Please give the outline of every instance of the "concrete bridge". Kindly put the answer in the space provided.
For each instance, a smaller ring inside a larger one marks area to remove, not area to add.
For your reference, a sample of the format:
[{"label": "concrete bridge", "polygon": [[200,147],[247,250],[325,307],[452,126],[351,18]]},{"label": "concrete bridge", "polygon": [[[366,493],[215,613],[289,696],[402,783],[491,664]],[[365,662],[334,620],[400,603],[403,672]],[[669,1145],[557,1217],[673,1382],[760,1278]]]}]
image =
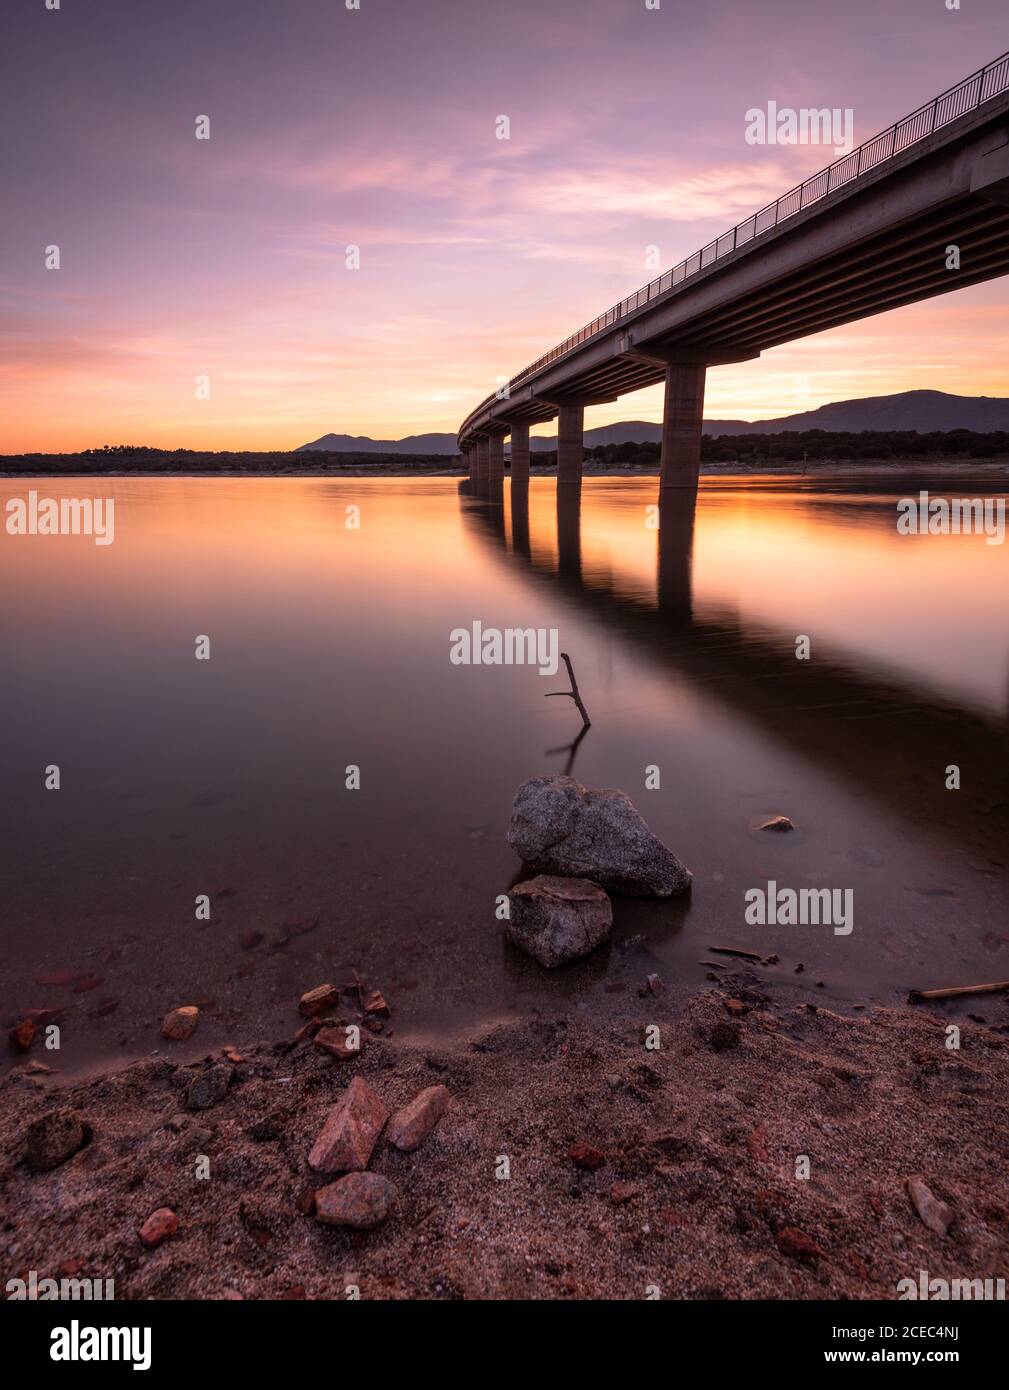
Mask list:
[{"label": "concrete bridge", "polygon": [[[559,484],[582,478],[584,406],[611,402],[629,392],[665,381],[661,455],[661,487],[695,487],[698,479],[706,368],[756,358],[766,348],[992,278],[1009,272],[1009,59],[1007,53],[809,179],[607,311],[517,374],[471,413],[457,433],[475,487],[493,490],[503,479],[505,437],[510,434],[512,485],[529,478],[529,425],[558,418],[557,473]],[[960,269],[947,268],[949,245],[959,247]]]}]

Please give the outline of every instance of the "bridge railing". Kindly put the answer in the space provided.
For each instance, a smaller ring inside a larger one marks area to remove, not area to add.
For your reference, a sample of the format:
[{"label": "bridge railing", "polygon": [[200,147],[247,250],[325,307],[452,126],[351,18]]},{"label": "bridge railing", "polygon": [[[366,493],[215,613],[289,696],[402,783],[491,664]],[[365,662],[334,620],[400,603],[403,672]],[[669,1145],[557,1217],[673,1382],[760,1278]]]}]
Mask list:
[{"label": "bridge railing", "polygon": [[[1005,54],[933,100],[840,158],[662,274],[591,321],[510,379],[509,389],[590,338],[607,329],[724,256],[744,246],[832,192],[843,187],[993,97],[1009,89],[1009,53]],[[478,409],[482,409],[496,397],[489,397]]]}]

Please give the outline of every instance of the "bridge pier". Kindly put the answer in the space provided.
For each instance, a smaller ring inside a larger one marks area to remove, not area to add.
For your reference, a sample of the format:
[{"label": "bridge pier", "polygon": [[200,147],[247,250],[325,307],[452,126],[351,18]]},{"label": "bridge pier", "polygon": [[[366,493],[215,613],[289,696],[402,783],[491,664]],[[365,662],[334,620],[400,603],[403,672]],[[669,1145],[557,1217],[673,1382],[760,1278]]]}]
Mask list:
[{"label": "bridge pier", "polygon": [[583,441],[584,409],[583,404],[560,404],[558,410],[557,461],[557,483],[580,482],[582,477],[584,452]]},{"label": "bridge pier", "polygon": [[487,483],[489,459],[488,446],[488,440],[486,436],[479,436],[477,439],[475,453],[476,457],[475,480],[478,492],[484,489]]},{"label": "bridge pier", "polygon": [[528,484],[529,479],[530,451],[528,423],[513,423],[510,428],[511,440],[511,472],[512,486]]},{"label": "bridge pier", "polygon": [[667,364],[661,446],[660,488],[697,487],[699,475],[706,367],[703,363],[674,363]]},{"label": "bridge pier", "polygon": [[504,437],[502,432],[496,432],[489,435],[487,442],[487,483],[491,490],[499,489],[503,486],[504,456],[503,443]]}]

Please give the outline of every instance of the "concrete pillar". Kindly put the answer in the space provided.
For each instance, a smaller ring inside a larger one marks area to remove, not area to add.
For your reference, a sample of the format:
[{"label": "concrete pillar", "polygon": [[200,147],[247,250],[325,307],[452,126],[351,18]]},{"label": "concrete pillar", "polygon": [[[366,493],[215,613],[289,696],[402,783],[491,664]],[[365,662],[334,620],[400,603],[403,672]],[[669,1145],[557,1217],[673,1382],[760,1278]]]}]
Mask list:
[{"label": "concrete pillar", "polygon": [[558,417],[557,458],[557,476],[558,484],[565,482],[580,482],[582,476],[583,460],[583,431],[584,409],[583,405],[560,405]]},{"label": "concrete pillar", "polygon": [[488,484],[493,489],[499,489],[503,484],[504,462],[504,437],[502,433],[495,433],[490,435],[487,442],[488,450]]},{"label": "concrete pillar", "polygon": [[476,463],[475,478],[478,489],[483,488],[486,484],[488,472],[488,442],[486,436],[481,436],[477,438],[476,449]]},{"label": "concrete pillar", "polygon": [[691,363],[671,363],[666,370],[664,414],[662,429],[660,487],[697,487],[699,473],[706,365]]},{"label": "concrete pillar", "polygon": [[464,460],[470,481],[473,479],[474,467],[474,454],[471,446],[468,446],[464,451]]},{"label": "concrete pillar", "polygon": [[516,423],[511,424],[511,477],[513,486],[527,484],[529,480],[530,450],[529,437],[529,423]]}]

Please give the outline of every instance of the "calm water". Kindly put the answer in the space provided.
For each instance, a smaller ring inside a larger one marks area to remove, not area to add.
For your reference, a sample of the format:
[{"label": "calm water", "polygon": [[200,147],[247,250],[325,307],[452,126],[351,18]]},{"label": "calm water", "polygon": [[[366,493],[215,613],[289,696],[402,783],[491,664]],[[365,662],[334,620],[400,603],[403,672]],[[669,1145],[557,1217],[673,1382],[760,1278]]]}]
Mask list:
[{"label": "calm water", "polygon": [[[3,609],[2,885],[4,908],[0,1016],[13,1021],[24,1008],[65,1007],[64,1067],[152,1050],[166,1009],[196,1001],[207,1011],[199,1043],[291,1032],[302,990],[358,971],[390,998],[397,1030],[443,1036],[478,1020],[532,1010],[613,1007],[654,969],[670,980],[704,981],[707,945],[735,945],[781,956],[765,973],[844,1000],[898,999],[910,988],[1009,978],[1007,723],[1009,708],[1009,549],[974,537],[898,537],[894,494],[830,491],[790,480],[723,480],[702,489],[694,517],[677,508],[657,532],[647,525],[655,479],[593,479],[558,511],[553,480],[534,479],[526,506],[488,506],[453,479],[174,479],[4,481],[1,494],[115,495],[117,540],[0,536]],[[621,787],[696,876],[688,900],[618,903],[615,937],[643,939],[549,977],[503,946],[493,907],[519,867],[504,840],[512,795],[525,777],[569,768],[586,784]],[[580,722],[570,700],[542,698],[567,682],[526,667],[452,666],[448,633],[479,618],[485,626],[558,628],[594,723],[575,749]],[[854,932],[838,938],[826,926],[747,927],[742,894],[771,878],[783,886],[853,888]],[[752,827],[775,812],[792,816],[799,833],[773,837]],[[319,926],[282,946],[285,922],[319,916]],[[211,921],[194,919],[196,894],[211,895]],[[1005,1001],[980,1001],[980,1012],[1004,1022]],[[945,768],[961,766],[963,790],[945,790]],[[43,769],[59,764],[61,790],[44,790]],[[211,637],[211,660],[194,660],[196,635]],[[811,637],[812,660],[795,660],[796,635]],[[661,767],[661,790],[645,790],[645,768]],[[360,765],[361,790],[346,790],[347,765]],[[346,527],[349,504],[361,507],[360,530]],[[38,983],[66,971],[70,984]]]}]

